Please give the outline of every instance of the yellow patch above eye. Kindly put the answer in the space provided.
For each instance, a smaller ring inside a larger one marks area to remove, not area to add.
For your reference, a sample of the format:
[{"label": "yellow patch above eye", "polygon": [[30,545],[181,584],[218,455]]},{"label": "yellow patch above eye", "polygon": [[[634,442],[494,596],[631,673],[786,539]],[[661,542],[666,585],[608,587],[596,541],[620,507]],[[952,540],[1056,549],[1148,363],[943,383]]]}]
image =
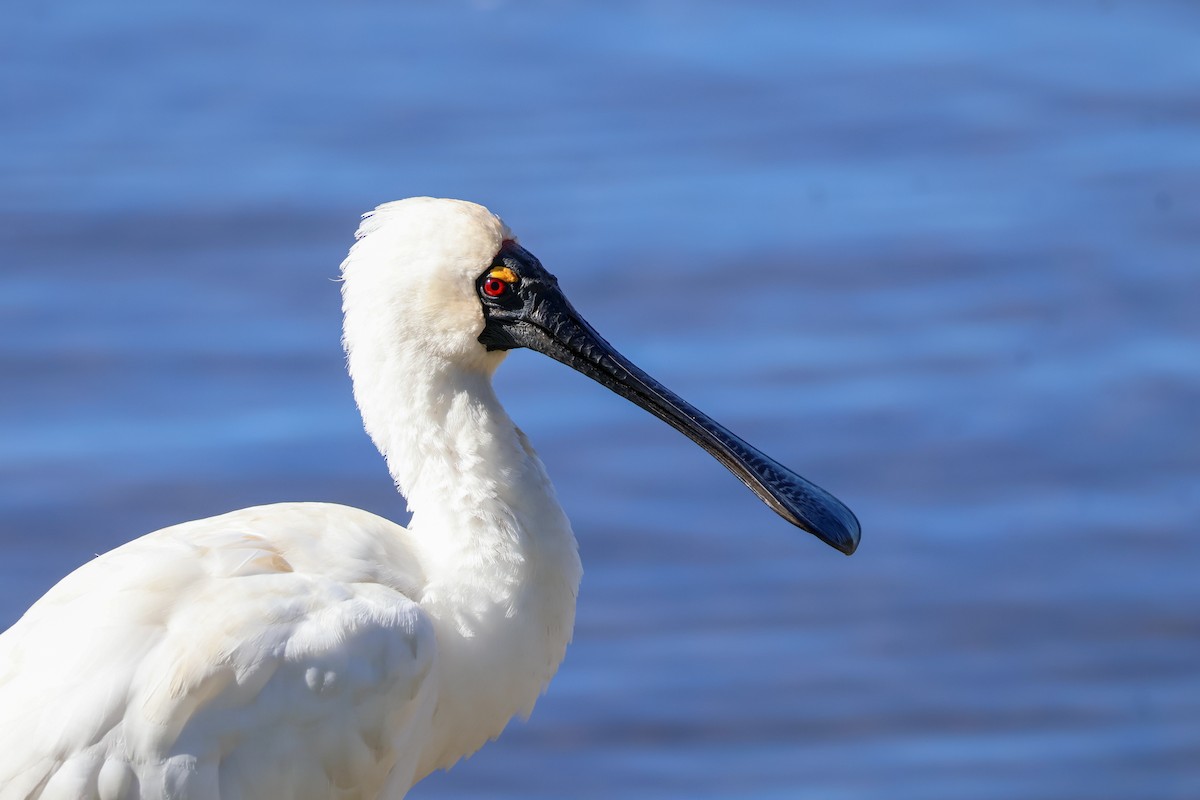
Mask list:
[{"label": "yellow patch above eye", "polygon": [[499,267],[492,270],[488,273],[488,277],[502,280],[510,284],[516,284],[519,280],[519,276],[511,269],[507,267]]}]

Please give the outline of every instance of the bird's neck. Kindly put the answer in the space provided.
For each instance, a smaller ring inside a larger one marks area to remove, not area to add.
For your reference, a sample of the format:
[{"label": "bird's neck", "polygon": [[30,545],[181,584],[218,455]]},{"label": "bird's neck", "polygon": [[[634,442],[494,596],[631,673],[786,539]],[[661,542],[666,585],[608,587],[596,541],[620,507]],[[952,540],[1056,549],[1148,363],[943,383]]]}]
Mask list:
[{"label": "bird's neck", "polygon": [[576,595],[581,574],[575,540],[540,460],[500,405],[492,388],[490,372],[427,364],[420,370],[396,376],[378,407],[355,386],[364,417],[414,515],[409,526],[427,578],[421,603],[438,628],[440,703],[426,768],[445,767],[495,737],[514,714],[527,715],[561,662],[573,628]]}]

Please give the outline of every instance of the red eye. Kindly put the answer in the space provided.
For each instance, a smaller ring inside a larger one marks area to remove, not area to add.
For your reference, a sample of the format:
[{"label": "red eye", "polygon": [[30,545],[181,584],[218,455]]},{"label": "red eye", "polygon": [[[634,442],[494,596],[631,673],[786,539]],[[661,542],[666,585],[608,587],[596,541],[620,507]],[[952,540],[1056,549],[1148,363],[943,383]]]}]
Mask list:
[{"label": "red eye", "polygon": [[508,288],[508,283],[496,277],[489,277],[482,283],[482,289],[485,294],[491,297],[498,297],[504,294]]}]

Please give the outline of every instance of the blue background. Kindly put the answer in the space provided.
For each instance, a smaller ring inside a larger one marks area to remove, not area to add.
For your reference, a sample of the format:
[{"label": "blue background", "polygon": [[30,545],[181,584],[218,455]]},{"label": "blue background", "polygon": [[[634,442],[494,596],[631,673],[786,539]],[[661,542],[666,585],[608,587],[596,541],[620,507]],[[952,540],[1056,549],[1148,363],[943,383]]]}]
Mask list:
[{"label": "blue background", "polygon": [[574,646],[534,717],[450,772],[429,778],[412,797],[883,798],[1196,798],[1200,792],[1200,11],[1193,2],[792,3],[772,2],[460,3],[300,2],[232,7],[184,2],[18,4],[6,9],[0,44],[0,628],[90,555],[166,524],[257,503],[305,499],[344,502],[402,519],[403,505],[359,424],[341,361],[336,273],[362,210],[416,193],[476,199],[504,216],[599,330],[636,362],[762,449],[840,495],[862,518],[861,552],[848,560],[777,519],[705,455],[660,423],[563,367],[530,353],[513,354],[497,379],[503,399],[542,453],[580,537],[586,572]]}]

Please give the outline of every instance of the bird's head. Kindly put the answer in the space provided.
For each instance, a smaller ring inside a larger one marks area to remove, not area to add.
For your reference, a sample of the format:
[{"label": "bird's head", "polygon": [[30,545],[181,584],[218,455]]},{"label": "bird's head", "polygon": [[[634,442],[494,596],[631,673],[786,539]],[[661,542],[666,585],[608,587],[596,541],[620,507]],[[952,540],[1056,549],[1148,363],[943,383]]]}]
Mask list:
[{"label": "bird's head", "polygon": [[356,235],[357,240],[342,266],[347,345],[359,346],[374,337],[384,337],[389,347],[403,347],[427,359],[445,360],[463,368],[494,369],[503,354],[490,354],[477,340],[484,325],[478,280],[513,234],[504,223],[483,206],[463,201],[418,197],[384,204],[365,215]]},{"label": "bird's head", "polygon": [[509,349],[528,348],[541,352],[581,372],[672,425],[713,455],[781,516],[844,553],[852,554],[859,540],[859,523],[847,507],[827,492],[761,453],[671,392],[619,354],[575,310],[562,293],[555,278],[517,240],[502,221],[480,205],[456,200],[412,198],[383,205],[364,217],[355,244],[343,265],[346,346],[351,353],[351,372],[375,371],[376,364],[355,367],[354,349],[376,354],[404,353],[410,369],[432,369],[451,363],[456,369],[492,371]]}]

